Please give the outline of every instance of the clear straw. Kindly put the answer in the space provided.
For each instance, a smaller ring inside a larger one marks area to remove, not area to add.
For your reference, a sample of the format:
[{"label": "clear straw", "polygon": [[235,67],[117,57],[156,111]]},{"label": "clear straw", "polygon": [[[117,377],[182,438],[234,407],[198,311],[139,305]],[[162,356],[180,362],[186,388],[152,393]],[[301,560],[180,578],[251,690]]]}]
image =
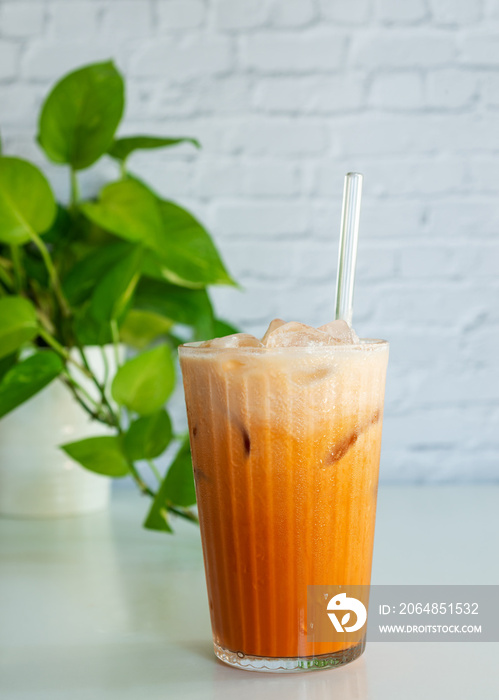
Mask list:
[{"label": "clear straw", "polygon": [[363,176],[359,173],[352,172],[346,174],[344,185],[340,240],[337,277],[335,318],[347,321],[351,326],[353,311],[353,299],[359,226]]}]

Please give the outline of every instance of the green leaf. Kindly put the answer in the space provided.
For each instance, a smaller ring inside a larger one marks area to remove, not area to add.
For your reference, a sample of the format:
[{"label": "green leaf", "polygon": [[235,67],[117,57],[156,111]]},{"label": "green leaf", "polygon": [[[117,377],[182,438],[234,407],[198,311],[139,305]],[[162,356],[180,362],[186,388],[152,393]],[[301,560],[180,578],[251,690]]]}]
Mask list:
[{"label": "green leaf", "polygon": [[78,305],[85,301],[91,294],[97,285],[111,268],[133,250],[131,246],[123,242],[119,242],[99,248],[85,257],[73,266],[63,281],[63,290],[68,302],[72,305]]},{"label": "green leaf", "polygon": [[29,241],[33,231],[40,234],[49,229],[56,215],[56,203],[50,186],[43,174],[29,162],[14,157],[0,157],[0,242],[17,245],[22,245]]},{"label": "green leaf", "polygon": [[21,297],[13,296],[7,296],[0,299],[0,358],[10,354],[22,346],[21,345],[33,339],[37,334],[37,320],[35,308],[28,300]]},{"label": "green leaf", "polygon": [[94,252],[98,248],[102,248],[113,244],[120,243],[124,245],[122,241],[109,232],[88,219],[79,208],[73,211],[71,229],[72,247],[72,251],[76,253],[75,261],[78,261],[87,255]]},{"label": "green leaf", "polygon": [[126,316],[120,328],[120,335],[122,342],[139,350],[143,350],[153,341],[162,336],[166,335],[173,325],[173,321],[165,318],[153,312],[131,309]]},{"label": "green leaf", "polygon": [[89,219],[103,228],[128,241],[139,242],[154,250],[158,248],[161,242],[162,219],[157,197],[150,190],[135,179],[128,178],[105,186],[101,191],[97,202],[87,202],[82,204],[80,208]]},{"label": "green leaf", "polygon": [[148,416],[144,416],[133,422],[131,424],[124,438],[124,447],[128,458],[132,461],[147,459],[153,459],[162,454],[170,442],[172,435],[172,428],[170,419],[165,409],[161,410]]},{"label": "green leaf", "polygon": [[99,436],[61,445],[61,449],[69,456],[76,461],[82,466],[91,471],[102,475],[106,475],[112,477],[125,477],[129,472],[129,468],[128,463],[122,449],[121,440],[118,436]]},{"label": "green leaf", "polygon": [[152,505],[149,510],[147,517],[143,524],[144,528],[151,530],[172,533],[174,532],[170,524],[169,524],[167,507],[160,488],[157,493]]},{"label": "green leaf", "polygon": [[168,138],[139,135],[137,136],[124,137],[115,139],[108,151],[108,154],[115,159],[124,162],[132,152],[137,150],[154,149],[174,146],[183,143],[189,143],[193,145],[197,148],[201,148],[198,140],[186,137],[174,138]]},{"label": "green leaf", "polygon": [[173,360],[169,347],[164,344],[138,355],[124,364],[117,372],[112,384],[112,395],[116,402],[141,415],[149,415],[160,409],[170,395],[174,387],[175,377]]},{"label": "green leaf", "polygon": [[0,361],[0,382],[9,370],[16,364],[18,357],[18,353],[14,352],[1,358]]},{"label": "green leaf", "polygon": [[112,61],[87,66],[70,73],[56,84],[43,105],[39,121],[38,141],[51,161],[70,165],[76,170],[87,168],[100,158],[110,147],[117,127],[121,119],[124,106],[124,87],[123,80]]},{"label": "green leaf", "polygon": [[63,368],[63,364],[58,355],[51,351],[41,351],[14,365],[5,375],[0,384],[0,418],[4,416],[40,391],[58,376]]},{"label": "green leaf", "polygon": [[188,437],[182,443],[178,452],[174,460],[167,473],[164,481],[165,485],[164,495],[167,500],[172,503],[183,507],[187,507],[196,503],[196,497],[190,448]]},{"label": "green leaf", "polygon": [[91,312],[95,320],[103,322],[119,319],[129,304],[139,279],[143,249],[137,245],[128,255],[113,266],[104,276],[97,285],[93,293],[91,301]]},{"label": "green leaf", "polygon": [[80,345],[85,346],[103,346],[113,342],[110,323],[97,321],[93,316],[90,309],[90,304],[86,304],[82,309],[78,310],[75,316],[73,326],[76,337]]},{"label": "green leaf", "polygon": [[155,257],[148,257],[149,275],[190,287],[201,287],[211,284],[235,284],[227,272],[212,239],[202,225],[187,211],[171,202],[161,200],[148,188],[136,179],[129,178],[104,187],[100,194],[99,201],[85,203],[81,207],[86,216],[102,227],[127,240],[141,243],[152,251]]},{"label": "green leaf", "polygon": [[159,204],[163,218],[163,241],[160,249],[156,250],[149,268],[151,276],[164,279],[175,284],[193,287],[205,286],[211,284],[236,284],[228,273],[216,248],[209,234],[196,218],[186,210],[171,202],[162,200]]},{"label": "green leaf", "polygon": [[150,279],[140,279],[134,298],[134,308],[154,312],[160,314],[174,322],[196,328],[197,339],[209,339],[213,337],[213,310],[207,292],[203,290],[196,290],[179,287],[168,283]]},{"label": "green leaf", "polygon": [[170,504],[185,507],[193,505],[196,501],[192,464],[188,440],[184,440],[158,491],[144,523],[145,529],[173,532],[168,520],[168,511],[166,507]]},{"label": "green leaf", "polygon": [[72,232],[73,224],[73,220],[67,209],[61,205],[56,203],[56,215],[49,229],[44,234],[44,243],[56,244],[67,241]]}]

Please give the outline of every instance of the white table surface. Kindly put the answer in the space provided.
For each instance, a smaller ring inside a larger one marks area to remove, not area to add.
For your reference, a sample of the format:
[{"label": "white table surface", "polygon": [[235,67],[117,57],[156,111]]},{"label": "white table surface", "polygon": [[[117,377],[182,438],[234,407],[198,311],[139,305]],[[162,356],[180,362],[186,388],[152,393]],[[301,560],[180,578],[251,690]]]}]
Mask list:
[{"label": "white table surface", "polygon": [[[232,669],[218,662],[213,655],[199,534],[194,526],[180,521],[174,537],[144,531],[140,525],[147,503],[134,492],[124,489],[115,492],[110,512],[57,520],[0,520],[0,698],[7,700],[89,700],[244,699],[381,700],[497,700],[499,696],[499,643],[370,643],[361,659],[339,669],[284,675],[261,674]],[[373,583],[499,584],[499,485],[481,486],[388,487],[380,488],[373,577]]]}]

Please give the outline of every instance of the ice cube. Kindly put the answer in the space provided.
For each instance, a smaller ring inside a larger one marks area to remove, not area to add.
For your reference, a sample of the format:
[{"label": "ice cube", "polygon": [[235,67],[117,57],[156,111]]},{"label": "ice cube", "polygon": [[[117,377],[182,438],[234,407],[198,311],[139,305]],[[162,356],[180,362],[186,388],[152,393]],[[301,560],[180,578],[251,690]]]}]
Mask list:
[{"label": "ice cube", "polygon": [[260,347],[263,347],[262,342],[253,335],[244,333],[238,333],[206,341],[199,346],[201,347],[224,348]]},{"label": "ice cube", "polygon": [[268,334],[266,342],[266,347],[287,347],[292,346],[301,347],[324,346],[336,344],[336,341],[330,336],[322,331],[298,322],[290,322],[280,326]]},{"label": "ice cube", "polygon": [[286,322],[281,319],[273,319],[270,323],[263,337],[262,338],[262,342],[265,346],[269,335],[275,330],[280,327],[286,324]]},{"label": "ice cube", "polygon": [[359,339],[355,332],[345,320],[335,320],[319,327],[319,330],[327,334],[333,338],[339,343],[350,344],[355,344],[359,342]]}]

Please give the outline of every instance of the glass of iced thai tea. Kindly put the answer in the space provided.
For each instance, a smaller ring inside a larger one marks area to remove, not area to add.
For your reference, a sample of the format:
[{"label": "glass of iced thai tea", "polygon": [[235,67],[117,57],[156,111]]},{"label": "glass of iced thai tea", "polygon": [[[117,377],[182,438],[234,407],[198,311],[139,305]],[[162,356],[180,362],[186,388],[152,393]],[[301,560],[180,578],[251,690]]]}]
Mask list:
[{"label": "glass of iced thai tea", "polygon": [[317,328],[274,320],[262,340],[244,333],[205,342],[187,344],[179,348],[184,385],[215,652],[218,658],[234,666],[254,670],[288,671],[332,667],[354,660],[363,652],[366,634],[339,641],[311,641],[307,623],[307,588],[316,585],[368,586],[370,582],[388,345],[384,340],[358,339],[348,323],[338,320]]}]

